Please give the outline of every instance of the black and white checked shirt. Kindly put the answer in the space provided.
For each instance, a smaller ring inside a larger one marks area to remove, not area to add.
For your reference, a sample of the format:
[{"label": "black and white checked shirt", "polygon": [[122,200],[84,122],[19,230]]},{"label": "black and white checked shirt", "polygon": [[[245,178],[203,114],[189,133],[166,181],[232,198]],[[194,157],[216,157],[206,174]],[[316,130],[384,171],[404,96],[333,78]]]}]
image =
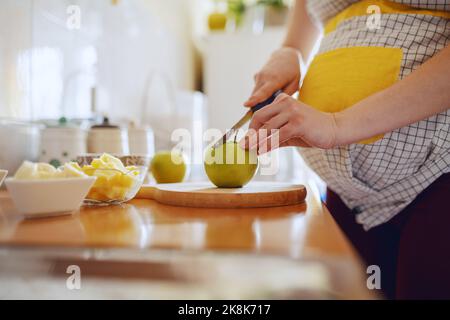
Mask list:
[{"label": "black and white checked shirt", "polygon": [[[421,192],[441,175],[450,172],[450,109],[439,114],[384,135],[382,139],[370,144],[353,144],[327,150],[300,148],[300,153],[307,163],[327,184],[332,190],[338,193],[347,206],[353,210],[357,220],[366,230],[386,222],[407,206]],[[321,44],[318,54],[328,52],[336,49],[360,46],[368,47],[372,46],[400,48],[404,51],[398,80],[402,79],[450,43],[450,20],[442,17],[422,14],[381,14],[381,30],[369,30],[366,26],[367,16],[352,17],[340,23],[336,29],[326,35]],[[323,24],[340,12],[358,1],[354,0],[308,0],[308,12],[317,23]],[[396,0],[395,2],[421,9],[450,11],[450,0]]]}]

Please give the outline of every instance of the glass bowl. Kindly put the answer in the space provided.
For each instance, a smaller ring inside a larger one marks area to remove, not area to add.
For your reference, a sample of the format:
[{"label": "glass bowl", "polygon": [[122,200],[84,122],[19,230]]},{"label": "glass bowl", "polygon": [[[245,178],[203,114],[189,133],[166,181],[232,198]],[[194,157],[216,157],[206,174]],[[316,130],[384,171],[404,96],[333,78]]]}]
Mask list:
[{"label": "glass bowl", "polygon": [[[141,187],[148,173],[148,169],[150,157],[146,156],[115,156],[120,159],[125,166],[133,166],[136,168],[127,172],[123,172],[117,169],[93,169],[97,178],[96,181],[90,190],[84,201],[85,205],[95,206],[120,204],[133,199]],[[82,166],[91,164],[92,160],[98,157],[98,155],[85,155],[77,157],[77,163]]]},{"label": "glass bowl", "polygon": [[[128,166],[145,167],[148,169],[150,162],[151,157],[147,155],[122,155],[110,154],[113,156],[121,160],[124,166]],[[79,155],[75,161],[81,166],[90,165],[94,159],[98,158],[103,154],[99,153],[86,153],[88,154]]]}]

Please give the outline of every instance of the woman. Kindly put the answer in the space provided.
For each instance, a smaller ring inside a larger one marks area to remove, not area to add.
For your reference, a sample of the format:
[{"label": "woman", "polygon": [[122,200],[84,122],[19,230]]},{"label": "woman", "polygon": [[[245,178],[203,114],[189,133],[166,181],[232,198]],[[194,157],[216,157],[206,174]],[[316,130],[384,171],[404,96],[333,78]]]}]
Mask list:
[{"label": "woman", "polygon": [[[271,139],[252,139],[257,134],[250,129],[248,136],[249,147],[265,152],[280,146],[298,146],[303,158],[322,178],[328,185],[327,206],[336,220],[369,265],[378,265],[381,270],[382,289],[388,297],[407,298],[450,298],[450,212],[446,202],[450,192],[450,0],[432,0],[358,1],[353,0],[296,0],[285,43],[272,56],[255,78],[254,90],[245,105],[250,107],[266,99],[279,89],[283,90],[272,105],[255,113],[249,128],[257,130],[275,130],[280,145],[271,145]],[[324,35],[319,48],[306,73],[300,62],[309,60],[322,28]],[[297,100],[291,97],[297,90],[304,75]]]}]

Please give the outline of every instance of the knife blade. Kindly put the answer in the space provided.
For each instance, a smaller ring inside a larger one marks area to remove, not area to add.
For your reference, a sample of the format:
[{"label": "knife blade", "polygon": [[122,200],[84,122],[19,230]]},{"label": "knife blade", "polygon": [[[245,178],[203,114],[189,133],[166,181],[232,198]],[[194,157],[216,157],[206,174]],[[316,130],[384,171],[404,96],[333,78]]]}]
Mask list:
[{"label": "knife blade", "polygon": [[259,103],[248,110],[242,118],[238,121],[218,140],[214,143],[213,147],[216,148],[223,144],[238,130],[249,121],[250,121],[254,113],[259,110],[271,104],[275,100],[277,96],[283,92],[282,90],[279,90],[276,92],[270,97],[264,101],[260,103]]}]

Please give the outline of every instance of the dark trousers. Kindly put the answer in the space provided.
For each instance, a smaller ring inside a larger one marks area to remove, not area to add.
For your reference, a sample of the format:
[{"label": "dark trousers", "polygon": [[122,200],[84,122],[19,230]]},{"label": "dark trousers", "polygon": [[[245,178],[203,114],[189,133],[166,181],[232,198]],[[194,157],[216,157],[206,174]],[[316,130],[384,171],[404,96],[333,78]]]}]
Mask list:
[{"label": "dark trousers", "polygon": [[379,265],[381,272],[381,288],[385,296],[390,299],[450,299],[450,174],[444,174],[426,189],[407,207],[392,219],[381,225],[366,231],[360,225],[356,223],[354,214],[345,205],[337,194],[328,189],[326,205],[338,224],[353,244],[368,265]]}]

